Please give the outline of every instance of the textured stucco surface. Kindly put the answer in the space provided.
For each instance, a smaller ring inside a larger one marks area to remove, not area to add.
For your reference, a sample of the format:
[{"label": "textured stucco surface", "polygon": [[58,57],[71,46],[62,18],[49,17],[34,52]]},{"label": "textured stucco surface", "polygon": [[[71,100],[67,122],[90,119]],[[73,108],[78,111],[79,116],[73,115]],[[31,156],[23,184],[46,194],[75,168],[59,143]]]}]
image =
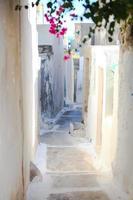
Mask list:
[{"label": "textured stucco surface", "polygon": [[49,58],[47,54],[41,61],[41,72],[40,70],[41,76],[41,93],[40,97],[41,101],[41,114],[46,117],[52,117],[55,113],[54,108],[54,104],[53,87],[53,82],[52,69],[53,65],[52,60],[52,55],[49,56]]},{"label": "textured stucco surface", "polygon": [[[119,56],[119,47],[110,46],[106,47],[92,47],[90,56],[92,69],[91,72],[91,77],[90,94],[88,104],[88,123],[87,132],[88,136],[92,138],[95,145],[97,140],[96,130],[97,122],[97,104],[99,96],[98,96],[98,80],[97,67],[104,67],[105,74],[103,95],[104,95],[103,103],[102,124],[102,144],[100,160],[102,167],[109,167],[113,169],[114,178],[122,185],[123,188],[130,196],[129,200],[133,198],[133,194],[132,190],[133,186],[133,169],[132,149],[133,133],[132,135],[133,125],[132,121],[133,115],[133,81],[132,77],[133,69],[132,65],[133,61],[133,53],[132,49],[121,50]],[[105,67],[109,67],[113,64],[119,65],[114,74],[112,78],[109,74]]]},{"label": "textured stucco surface", "polygon": [[[47,72],[50,78],[49,81],[49,82],[51,89],[52,90],[48,90],[48,91],[44,98],[51,95],[52,99],[48,106],[50,107],[51,105],[51,111],[52,109],[51,116],[53,117],[63,108],[64,104],[64,77],[65,69],[63,57],[64,53],[63,46],[63,41],[62,39],[52,35],[49,32],[49,25],[39,25],[37,26],[38,32],[38,44],[41,45],[48,45],[52,46],[52,50],[53,54],[50,56],[50,60],[45,62],[44,64],[45,66],[45,64],[49,66],[49,73],[47,69]],[[41,56],[40,54],[42,62],[44,62],[44,58],[42,54]],[[49,87],[48,83],[47,85],[47,89]],[[50,91],[50,95],[49,93]]]},{"label": "textured stucco surface", "polygon": [[65,100],[66,104],[72,104],[74,101],[74,66],[73,59],[68,59],[70,60],[65,61],[65,85],[66,83],[65,88]]},{"label": "textured stucco surface", "polygon": [[[111,92],[109,91],[108,93],[108,89],[107,84],[111,84],[107,82],[108,75],[107,77],[107,69],[111,67],[114,64],[118,64],[119,51],[119,47],[115,46],[91,46],[90,49],[86,49],[85,55],[85,57],[88,51],[88,54],[89,64],[88,69],[90,66],[90,74],[88,74],[88,80],[86,78],[86,82],[89,81],[90,79],[90,87],[88,88],[86,84],[86,89],[88,93],[88,96],[85,96],[85,101],[88,97],[87,107],[88,111],[86,118],[87,122],[87,136],[91,138],[94,144],[96,144],[97,140],[97,136],[98,116],[98,103],[100,100],[101,104],[102,108],[101,107],[102,114],[101,112],[102,118],[102,124],[101,131],[104,132],[108,132],[103,137],[107,135],[109,130],[108,129],[106,130],[107,121],[110,116],[110,113],[109,116],[106,114],[107,110],[112,110],[112,104],[113,94],[109,99],[109,95],[106,95]],[[102,92],[103,94],[103,98],[102,102],[100,99],[99,92],[99,85],[104,88]],[[100,70],[103,71],[103,77],[100,77]],[[100,78],[104,78],[102,79],[103,83],[103,86],[101,84]]]},{"label": "textured stucco surface", "polygon": [[[36,146],[38,141],[39,130],[38,132],[39,126],[39,117],[38,94],[38,73],[39,67],[38,46],[36,20],[36,10],[31,8],[27,10],[22,8],[21,15],[21,64],[22,68],[21,66],[22,95],[23,117],[23,124],[24,136],[23,140],[24,150],[23,155],[24,175],[25,189],[27,188],[29,180],[29,165],[30,160],[34,160],[34,155],[36,150]],[[28,2],[25,0],[23,3],[24,5]],[[32,1],[28,0],[29,4]]]},{"label": "textured stucco surface", "polygon": [[[130,50],[122,51],[121,49],[120,58],[120,64],[118,74],[118,85],[116,85],[116,97],[115,99],[117,104],[114,112],[114,121],[116,130],[115,133],[115,142],[116,140],[115,147],[115,152],[114,154],[115,156],[113,164],[113,170],[116,178],[122,183],[124,188],[130,194],[131,200],[133,197],[133,189],[132,191],[133,185],[133,156],[132,151],[133,143],[132,145],[133,139],[133,121],[132,123],[133,115],[133,77],[132,79],[133,67],[132,65],[133,61],[133,53],[132,49],[128,49]],[[117,119],[116,123],[115,119]]]},{"label": "textured stucco surface", "polygon": [[[36,30],[35,21],[33,15],[35,16],[35,11],[27,10],[23,9],[21,13],[15,10],[16,0],[2,0],[0,3],[0,63],[0,131],[0,193],[0,200],[23,200],[24,191],[27,187],[29,179],[29,161],[34,158],[35,145],[37,140],[36,137],[38,130],[38,107],[37,102],[38,98],[37,93],[37,78],[36,74],[37,68],[37,57]],[[22,2],[27,4],[27,0]]]},{"label": "textured stucco surface", "polygon": [[15,1],[11,0],[1,0],[0,3],[0,64],[0,200],[18,200],[22,199],[23,186],[22,185],[22,140],[23,142],[22,135],[23,137],[21,118],[21,101],[20,78],[20,66],[19,47],[20,43],[19,38],[19,15],[14,9]]}]

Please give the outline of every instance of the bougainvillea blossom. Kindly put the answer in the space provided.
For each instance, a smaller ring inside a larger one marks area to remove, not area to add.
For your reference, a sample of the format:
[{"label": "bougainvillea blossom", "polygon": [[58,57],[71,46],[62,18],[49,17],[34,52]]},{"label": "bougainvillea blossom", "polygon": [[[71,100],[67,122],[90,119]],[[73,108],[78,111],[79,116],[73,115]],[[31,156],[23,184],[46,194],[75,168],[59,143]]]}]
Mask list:
[{"label": "bougainvillea blossom", "polygon": [[78,17],[78,15],[74,13],[71,13],[70,16],[76,18]]},{"label": "bougainvillea blossom", "polygon": [[49,13],[51,12],[48,12],[44,15],[46,19],[47,23],[48,21],[50,25],[49,31],[50,33],[56,35],[57,38],[61,38],[60,37],[65,35],[67,31],[67,29],[64,25],[65,21],[62,21],[62,17],[64,10],[64,9],[61,5],[58,10],[57,10],[55,14],[57,16],[53,16]]},{"label": "bougainvillea blossom", "polygon": [[68,61],[70,58],[71,57],[70,54],[66,54],[65,56],[64,54],[64,61]]},{"label": "bougainvillea blossom", "polygon": [[[54,7],[50,7],[50,11],[49,9],[45,15],[45,17],[47,21],[50,25],[49,32],[54,35],[58,38],[63,37],[67,32],[67,28],[65,27],[66,19],[65,21],[64,16],[65,12],[64,14],[65,9],[64,7],[60,5],[57,10],[57,7],[53,14],[52,10],[53,8]],[[71,57],[71,55],[68,51],[67,49],[64,53],[64,61],[68,61]],[[71,17],[76,17],[77,15],[73,13],[72,13]]]}]

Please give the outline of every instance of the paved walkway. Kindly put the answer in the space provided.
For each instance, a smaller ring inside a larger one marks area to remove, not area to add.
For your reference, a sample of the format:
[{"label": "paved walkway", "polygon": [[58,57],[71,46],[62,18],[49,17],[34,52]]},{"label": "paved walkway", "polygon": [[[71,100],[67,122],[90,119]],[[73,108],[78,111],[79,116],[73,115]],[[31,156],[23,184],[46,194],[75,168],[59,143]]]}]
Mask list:
[{"label": "paved walkway", "polygon": [[100,173],[97,166],[96,157],[95,153],[91,145],[87,139],[79,137],[69,134],[69,126],[71,122],[79,122],[82,120],[81,115],[81,111],[79,108],[75,108],[64,113],[57,122],[55,126],[55,131],[46,133],[40,139],[41,143],[38,149],[36,165],[39,167],[43,174],[43,181],[41,182],[35,179],[30,185],[28,190],[27,199],[30,200],[121,200],[126,200],[126,196],[120,191],[112,181],[110,176],[106,176]]}]

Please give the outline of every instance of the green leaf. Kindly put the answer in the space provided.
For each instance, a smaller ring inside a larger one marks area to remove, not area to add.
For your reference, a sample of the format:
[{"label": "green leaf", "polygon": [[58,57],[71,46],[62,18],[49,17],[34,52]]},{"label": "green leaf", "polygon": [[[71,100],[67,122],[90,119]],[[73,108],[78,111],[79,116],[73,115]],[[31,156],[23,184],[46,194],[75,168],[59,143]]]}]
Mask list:
[{"label": "green leaf", "polygon": [[47,5],[48,8],[52,8],[52,2],[48,2]]},{"label": "green leaf", "polygon": [[65,2],[63,5],[64,8],[72,8],[73,6],[72,2]]},{"label": "green leaf", "polygon": [[88,20],[91,16],[90,12],[86,13],[84,13],[84,18],[85,16]]},{"label": "green leaf", "polygon": [[85,37],[82,41],[82,43],[84,43],[85,44],[87,40]]},{"label": "green leaf", "polygon": [[112,42],[113,41],[112,37],[108,37],[109,42]]}]

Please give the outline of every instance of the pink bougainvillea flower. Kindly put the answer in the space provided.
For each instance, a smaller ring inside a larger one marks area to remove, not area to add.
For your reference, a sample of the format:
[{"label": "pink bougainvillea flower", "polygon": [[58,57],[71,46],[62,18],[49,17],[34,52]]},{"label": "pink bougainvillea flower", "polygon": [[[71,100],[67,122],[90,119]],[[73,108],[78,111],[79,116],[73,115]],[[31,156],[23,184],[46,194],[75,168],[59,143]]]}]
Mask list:
[{"label": "pink bougainvillea flower", "polygon": [[53,16],[48,13],[47,13],[44,15],[47,21],[48,23],[49,21],[50,26],[49,31],[52,35],[53,33],[58,39],[60,36],[64,36],[66,34],[67,30],[68,29],[64,27],[64,22],[66,22],[62,20],[62,16],[65,9],[64,10],[63,6],[60,6],[56,12],[56,17],[55,15]]},{"label": "pink bougainvillea flower", "polygon": [[49,32],[53,34],[56,34],[58,32],[54,29],[49,29]]},{"label": "pink bougainvillea flower", "polygon": [[55,22],[54,23],[54,18],[52,18],[49,20],[50,24],[54,24]]},{"label": "pink bougainvillea flower", "polygon": [[49,22],[49,19],[47,14],[44,15],[47,21]]},{"label": "pink bougainvillea flower", "polygon": [[54,23],[51,23],[50,26],[50,28],[54,29],[58,26]]},{"label": "pink bougainvillea flower", "polygon": [[66,31],[67,33],[67,28],[62,28],[60,32],[60,35],[65,35]]},{"label": "pink bougainvillea flower", "polygon": [[51,27],[53,29],[54,29],[58,26],[55,24],[51,24],[50,28]]},{"label": "pink bougainvillea flower", "polygon": [[62,14],[63,11],[64,13],[64,9],[61,5],[59,8],[60,9],[56,11],[56,15],[58,15],[58,16]]},{"label": "pink bougainvillea flower", "polygon": [[59,35],[64,36],[64,33],[62,32],[59,33],[61,34]]},{"label": "pink bougainvillea flower", "polygon": [[65,11],[64,10],[64,9],[61,5],[59,8],[60,13],[61,12]]},{"label": "pink bougainvillea flower", "polygon": [[64,55],[64,61],[66,61],[70,59],[70,55]]},{"label": "pink bougainvillea flower", "polygon": [[62,31],[65,32],[67,31],[67,28],[62,28]]},{"label": "pink bougainvillea flower", "polygon": [[56,11],[56,15],[60,15],[60,12],[58,11]]},{"label": "pink bougainvillea flower", "polygon": [[58,33],[56,34],[57,38],[60,38],[60,34]]},{"label": "pink bougainvillea flower", "polygon": [[70,14],[71,17],[76,17],[78,16],[74,13]]}]

